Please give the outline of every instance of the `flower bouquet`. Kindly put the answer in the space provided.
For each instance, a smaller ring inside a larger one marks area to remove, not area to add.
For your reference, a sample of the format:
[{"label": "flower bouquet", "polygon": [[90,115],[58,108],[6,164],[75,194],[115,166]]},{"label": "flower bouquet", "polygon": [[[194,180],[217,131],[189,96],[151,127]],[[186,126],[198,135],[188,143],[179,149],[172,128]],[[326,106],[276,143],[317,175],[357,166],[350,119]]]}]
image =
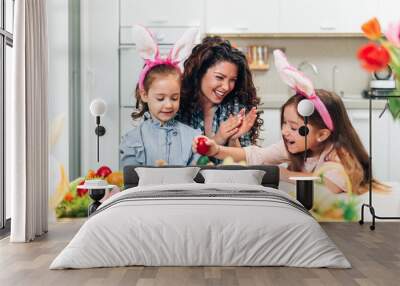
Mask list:
[{"label": "flower bouquet", "polygon": [[91,170],[88,171],[85,177],[80,177],[69,183],[69,187],[67,192],[63,196],[62,200],[58,204],[55,209],[57,218],[74,217],[86,217],[87,215],[88,206],[92,203],[92,199],[89,197],[88,190],[83,188],[78,188],[79,185],[84,185],[86,180],[100,179],[104,179],[109,184],[117,186],[121,189],[123,188],[123,177],[122,173],[117,171],[113,172],[110,168],[106,166],[101,166],[97,171]]},{"label": "flower bouquet", "polygon": [[390,23],[384,33],[382,33],[380,24],[377,18],[372,18],[361,26],[364,36],[373,41],[366,44],[361,47],[358,52],[358,58],[360,61],[363,68],[370,72],[374,72],[382,70],[389,66],[394,74],[396,83],[396,90],[389,95],[394,97],[388,97],[388,107],[394,119],[400,118],[400,22],[396,23]]}]

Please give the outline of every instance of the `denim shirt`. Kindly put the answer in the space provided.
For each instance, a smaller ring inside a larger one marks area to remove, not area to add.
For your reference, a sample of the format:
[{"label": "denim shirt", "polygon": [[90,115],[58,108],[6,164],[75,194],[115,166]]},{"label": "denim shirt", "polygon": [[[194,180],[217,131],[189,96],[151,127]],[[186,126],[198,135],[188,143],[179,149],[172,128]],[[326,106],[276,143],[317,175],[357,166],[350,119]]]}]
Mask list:
[{"label": "denim shirt", "polygon": [[195,137],[201,135],[201,131],[192,128],[174,119],[170,120],[161,126],[160,121],[152,117],[147,113],[143,122],[137,127],[126,133],[122,138],[120,146],[120,156],[122,168],[127,165],[155,165],[157,160],[163,160],[169,165],[190,165],[195,164],[200,155],[192,152],[192,142]]}]

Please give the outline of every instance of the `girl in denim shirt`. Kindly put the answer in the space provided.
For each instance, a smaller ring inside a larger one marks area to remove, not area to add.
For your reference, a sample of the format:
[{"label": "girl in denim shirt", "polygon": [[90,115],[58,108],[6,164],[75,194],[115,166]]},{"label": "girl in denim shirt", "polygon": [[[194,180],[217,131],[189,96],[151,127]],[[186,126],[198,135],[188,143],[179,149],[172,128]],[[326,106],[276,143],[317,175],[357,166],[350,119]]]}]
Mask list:
[{"label": "girl in denim shirt", "polygon": [[199,156],[191,151],[191,145],[192,139],[201,134],[201,130],[196,130],[176,120],[175,116],[179,108],[181,81],[181,73],[178,65],[185,53],[190,52],[196,34],[194,30],[187,31],[181,39],[177,42],[167,58],[163,59],[159,55],[158,48],[151,34],[144,27],[136,26],[135,30],[137,41],[137,47],[139,54],[145,59],[145,65],[141,73],[136,90],[136,107],[138,111],[132,114],[133,119],[143,118],[144,120],[135,128],[124,135],[120,145],[120,157],[122,167],[129,165],[157,165],[160,160],[170,165],[190,165],[196,162]]}]

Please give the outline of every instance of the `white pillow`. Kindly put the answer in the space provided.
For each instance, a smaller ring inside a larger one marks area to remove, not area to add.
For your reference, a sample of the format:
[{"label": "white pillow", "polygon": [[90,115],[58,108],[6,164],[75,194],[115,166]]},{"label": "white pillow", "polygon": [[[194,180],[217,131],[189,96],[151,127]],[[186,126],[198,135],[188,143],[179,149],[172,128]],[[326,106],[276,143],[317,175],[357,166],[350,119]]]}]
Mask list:
[{"label": "white pillow", "polygon": [[199,173],[204,177],[206,183],[229,183],[244,184],[257,185],[261,185],[264,176],[266,172],[262,170],[233,170],[209,169],[207,170],[203,170]]},{"label": "white pillow", "polygon": [[195,183],[193,179],[195,178],[200,169],[201,168],[195,167],[169,168],[154,168],[138,167],[134,169],[138,175],[139,179],[138,186],[157,185],[174,184]]}]

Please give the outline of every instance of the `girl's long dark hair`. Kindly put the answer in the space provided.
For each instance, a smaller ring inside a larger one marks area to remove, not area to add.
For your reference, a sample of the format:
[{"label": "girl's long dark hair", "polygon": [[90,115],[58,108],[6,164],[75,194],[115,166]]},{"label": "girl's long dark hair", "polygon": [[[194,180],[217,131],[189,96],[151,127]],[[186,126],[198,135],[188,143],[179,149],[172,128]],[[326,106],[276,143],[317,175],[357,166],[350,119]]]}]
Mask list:
[{"label": "girl's long dark hair", "polygon": [[[333,121],[334,129],[328,139],[320,143],[320,147],[321,151],[329,145],[332,145],[338,156],[346,172],[349,176],[353,186],[354,193],[361,193],[366,191],[366,186],[369,181],[369,169],[370,167],[368,154],[361,141],[349,118],[343,102],[339,96],[332,92],[320,89],[316,89],[316,93],[326,107]],[[302,171],[304,164],[304,153],[292,154],[288,152],[290,161],[289,169],[295,171]],[[318,129],[328,129],[318,112],[316,110],[309,118],[309,124]],[[283,123],[283,116],[285,108],[290,105],[296,106],[304,97],[300,95],[294,95],[281,107],[281,128]],[[377,184],[377,181],[373,181]]]},{"label": "girl's long dark hair", "polygon": [[[244,105],[248,111],[253,107],[257,107],[260,103],[260,99],[256,96],[256,89],[254,85],[251,72],[244,54],[237,49],[231,46],[230,42],[218,37],[205,37],[202,42],[194,47],[191,54],[184,64],[184,71],[181,90],[181,104],[180,108],[181,120],[185,123],[190,125],[191,117],[194,111],[200,107],[199,101],[201,93],[201,80],[209,68],[220,62],[226,61],[235,64],[238,69],[238,74],[234,89],[229,95],[225,97],[223,103],[230,101],[234,98],[238,98],[239,103]],[[258,114],[257,119],[250,132],[251,141],[254,145],[258,137],[263,121]]]}]

